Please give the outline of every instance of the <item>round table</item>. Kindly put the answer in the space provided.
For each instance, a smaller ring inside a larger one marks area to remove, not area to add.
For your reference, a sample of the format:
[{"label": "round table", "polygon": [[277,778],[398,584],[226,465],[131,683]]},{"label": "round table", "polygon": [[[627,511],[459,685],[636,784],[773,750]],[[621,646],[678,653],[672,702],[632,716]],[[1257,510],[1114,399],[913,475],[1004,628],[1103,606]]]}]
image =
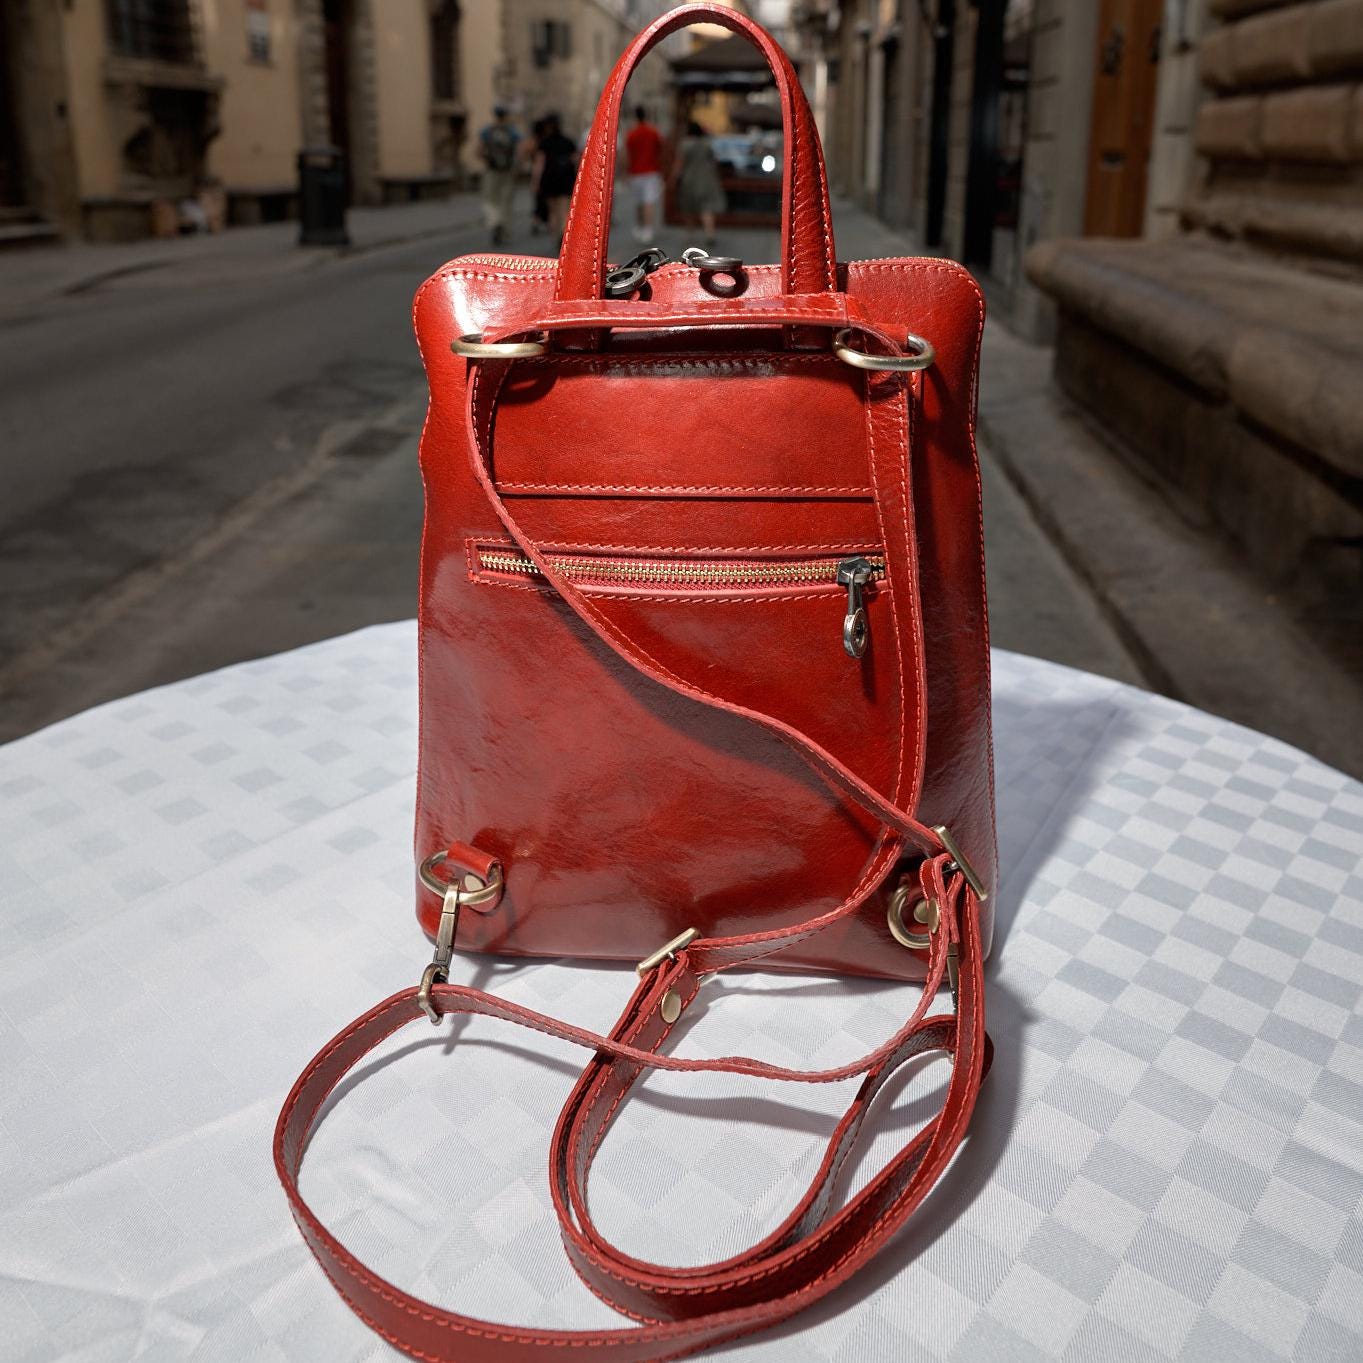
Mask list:
[{"label": "round table", "polygon": [[[724,1357],[778,1360],[1360,1359],[1363,1345],[1363,786],[1277,741],[1130,687],[1018,655],[996,652],[994,688],[1002,878],[987,1006],[998,1053],[965,1148],[909,1229],[868,1273],[781,1330],[731,1348]],[[334,1295],[294,1229],[270,1162],[270,1131],[296,1072],[345,1021],[417,978],[431,951],[412,917],[410,835],[415,753],[415,634],[405,623],[379,627],[106,705],[0,749],[0,1316],[8,1359],[359,1360],[391,1355]],[[304,1172],[304,1188],[332,1228],[379,1271],[430,1300],[515,1323],[580,1328],[621,1323],[575,1279],[559,1245],[543,1167],[552,1125],[582,1054],[479,1019],[429,1032],[409,1028],[335,1097]],[[848,1086],[773,1089],[730,1076],[654,1075],[606,1140],[592,1188],[599,1222],[628,1251],[679,1264],[726,1256],[776,1223],[808,1176]],[[744,1052],[789,1065],[822,1066],[860,1054],[892,1032],[913,997],[908,986],[746,973],[708,982],[677,1046],[681,1054]],[[631,985],[618,967],[457,958],[453,975],[596,1029],[609,1026]],[[888,1094],[850,1180],[857,1187],[930,1111],[941,1063]]]}]

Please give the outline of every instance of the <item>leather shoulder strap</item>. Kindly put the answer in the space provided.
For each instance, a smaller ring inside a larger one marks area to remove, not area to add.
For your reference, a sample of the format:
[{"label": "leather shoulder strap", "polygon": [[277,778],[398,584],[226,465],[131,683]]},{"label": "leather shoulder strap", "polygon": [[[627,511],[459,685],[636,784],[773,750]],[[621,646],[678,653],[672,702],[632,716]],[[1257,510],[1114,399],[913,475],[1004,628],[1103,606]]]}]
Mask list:
[{"label": "leather shoulder strap", "polygon": [[[568,1255],[588,1286],[639,1325],[614,1330],[573,1332],[520,1328],[480,1320],[425,1303],[373,1274],[323,1226],[299,1192],[298,1171],[320,1109],[347,1073],[384,1040],[421,1016],[414,989],[396,994],[350,1025],[315,1056],[288,1096],[276,1127],[275,1164],[300,1230],[334,1287],[365,1322],[395,1346],[428,1363],[524,1363],[565,1357],[564,1349],[590,1349],[591,1356],[634,1363],[678,1357],[778,1323],[825,1296],[876,1254],[908,1218],[946,1167],[963,1136],[992,1053],[984,1028],[981,959],[973,893],[945,854],[923,864],[923,886],[942,906],[923,994],[911,1017],[889,1041],[856,1063],[807,1073],[740,1057],[684,1061],[661,1052],[677,1017],[663,1008],[670,994],[689,1002],[702,978],[686,949],[642,980],[609,1036],[598,1035],[468,987],[437,984],[432,998],[440,1013],[484,1015],[577,1043],[594,1054],[563,1109],[553,1137],[550,1166],[551,1191]],[[782,1224],[750,1250],[722,1263],[687,1270],[645,1263],[617,1251],[597,1230],[588,1212],[587,1183],[591,1160],[621,1103],[642,1073],[651,1068],[739,1073],[785,1082],[824,1083],[864,1075],[857,1095],[835,1129],[808,1189]],[[879,1089],[907,1060],[936,1051],[951,1054],[954,1064],[941,1110],[853,1198],[834,1208],[837,1179]],[[960,961],[957,1014],[925,1016],[953,953]]]},{"label": "leather shoulder strap", "polygon": [[[595,1034],[469,988],[437,984],[430,1000],[440,1013],[478,1013],[563,1038],[593,1052],[557,1123],[551,1151],[551,1190],[567,1253],[588,1287],[640,1324],[635,1328],[592,1332],[556,1332],[495,1325],[423,1303],[374,1275],[323,1227],[299,1193],[298,1172],[318,1111],[346,1073],[383,1040],[421,1015],[416,989],[400,992],[355,1022],[324,1048],[298,1079],[280,1115],[275,1138],[276,1166],[300,1229],[337,1291],[372,1328],[412,1356],[437,1363],[495,1363],[564,1357],[564,1348],[584,1348],[611,1360],[662,1360],[715,1345],[782,1321],[837,1287],[884,1246],[927,1194],[964,1136],[992,1052],[985,1030],[978,897],[939,836],[796,729],[691,686],[655,663],[597,613],[588,598],[561,577],[521,528],[491,480],[486,445],[502,362],[476,363],[468,388],[468,432],[473,471],[508,531],[575,611],[610,647],[658,683],[769,728],[791,743],[821,776],[880,820],[885,830],[856,886],[836,908],[816,918],[762,933],[694,942],[662,961],[639,985],[609,1037]],[[592,1157],[639,1075],[652,1068],[742,1073],[785,1082],[831,1082],[862,1074],[861,1089],[834,1132],[815,1177],[787,1221],[744,1254],[702,1268],[680,1269],[640,1262],[611,1247],[590,1219],[586,1188]],[[894,866],[906,844],[922,854],[920,889],[939,906],[923,995],[909,1019],[888,1041],[852,1065],[821,1071],[794,1071],[739,1056],[703,1061],[672,1058],[662,1051],[673,1025],[707,973],[749,963],[809,936],[856,912]],[[905,1060],[935,1050],[950,1052],[954,1063],[941,1110],[857,1195],[836,1208],[837,1177],[877,1092]],[[899,591],[916,591],[911,534],[901,522],[892,541],[901,544]],[[925,1015],[949,970],[955,975],[956,1014]],[[889,522],[909,516],[908,488],[877,501]],[[844,314],[836,303],[815,324],[831,324]],[[710,314],[675,324],[714,324]],[[567,326],[585,320],[575,312],[561,320]]]}]

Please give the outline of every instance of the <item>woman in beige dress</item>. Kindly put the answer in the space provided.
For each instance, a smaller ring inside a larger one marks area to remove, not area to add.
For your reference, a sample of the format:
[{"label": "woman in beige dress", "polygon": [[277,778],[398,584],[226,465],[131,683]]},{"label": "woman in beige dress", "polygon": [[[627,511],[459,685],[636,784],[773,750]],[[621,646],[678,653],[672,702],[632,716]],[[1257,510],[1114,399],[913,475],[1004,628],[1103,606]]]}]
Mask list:
[{"label": "woman in beige dress", "polygon": [[691,121],[679,146],[674,171],[677,207],[682,215],[689,221],[699,220],[704,236],[704,243],[707,248],[714,247],[716,217],[726,209],[727,202],[708,135],[698,123]]}]

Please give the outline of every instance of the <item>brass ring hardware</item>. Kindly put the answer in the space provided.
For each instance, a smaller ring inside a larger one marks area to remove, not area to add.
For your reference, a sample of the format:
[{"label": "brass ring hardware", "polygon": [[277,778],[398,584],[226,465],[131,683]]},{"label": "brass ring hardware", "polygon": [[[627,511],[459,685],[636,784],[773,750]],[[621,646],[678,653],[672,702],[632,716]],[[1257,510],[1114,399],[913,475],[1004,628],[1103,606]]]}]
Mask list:
[{"label": "brass ring hardware", "polygon": [[444,880],[436,876],[435,869],[448,860],[448,851],[440,850],[425,858],[419,866],[418,874],[423,886],[442,897],[442,906],[432,959],[423,972],[417,994],[418,1005],[434,1026],[439,1024],[441,1015],[434,1005],[433,989],[436,984],[446,983],[461,909],[465,905],[473,907],[498,900],[503,887],[503,874],[499,863],[493,863],[487,881],[467,869],[456,879]]},{"label": "brass ring hardware", "polygon": [[429,855],[420,865],[418,873],[423,886],[432,892],[443,897],[453,885],[460,889],[460,904],[475,908],[496,900],[503,888],[503,878],[500,864],[494,864],[489,879],[485,882],[471,872],[466,872],[459,882],[441,879],[434,874],[436,868],[445,863],[448,853],[442,850]]},{"label": "brass ring hardware", "polygon": [[849,344],[855,328],[842,328],[833,337],[833,352],[843,362],[854,367],[875,371],[916,372],[930,367],[935,362],[935,348],[926,338],[912,333],[906,335],[904,344],[912,353],[902,356],[876,355],[856,349]]},{"label": "brass ring hardware", "polygon": [[456,354],[471,358],[505,359],[532,358],[543,354],[547,348],[544,340],[507,342],[483,342],[481,333],[468,333],[461,336],[451,342],[451,350]]},{"label": "brass ring hardware", "polygon": [[[917,886],[905,882],[896,889],[890,899],[887,914],[887,922],[891,934],[898,943],[913,950],[927,950],[931,948],[932,936],[940,925],[940,912],[936,899],[924,897]],[[911,899],[918,897],[912,915],[914,922],[925,928],[925,932],[914,932],[905,923],[904,916]]]}]

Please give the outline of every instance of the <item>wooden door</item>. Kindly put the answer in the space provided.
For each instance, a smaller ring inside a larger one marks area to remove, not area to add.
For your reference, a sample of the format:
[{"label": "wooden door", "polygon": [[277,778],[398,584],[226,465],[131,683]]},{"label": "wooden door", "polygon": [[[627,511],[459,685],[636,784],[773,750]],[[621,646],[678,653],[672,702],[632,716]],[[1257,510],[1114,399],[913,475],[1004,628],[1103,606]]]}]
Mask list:
[{"label": "wooden door", "polygon": [[1147,174],[1152,137],[1163,0],[1101,0],[1095,65],[1085,220],[1085,234],[1134,238],[1142,233]]}]

